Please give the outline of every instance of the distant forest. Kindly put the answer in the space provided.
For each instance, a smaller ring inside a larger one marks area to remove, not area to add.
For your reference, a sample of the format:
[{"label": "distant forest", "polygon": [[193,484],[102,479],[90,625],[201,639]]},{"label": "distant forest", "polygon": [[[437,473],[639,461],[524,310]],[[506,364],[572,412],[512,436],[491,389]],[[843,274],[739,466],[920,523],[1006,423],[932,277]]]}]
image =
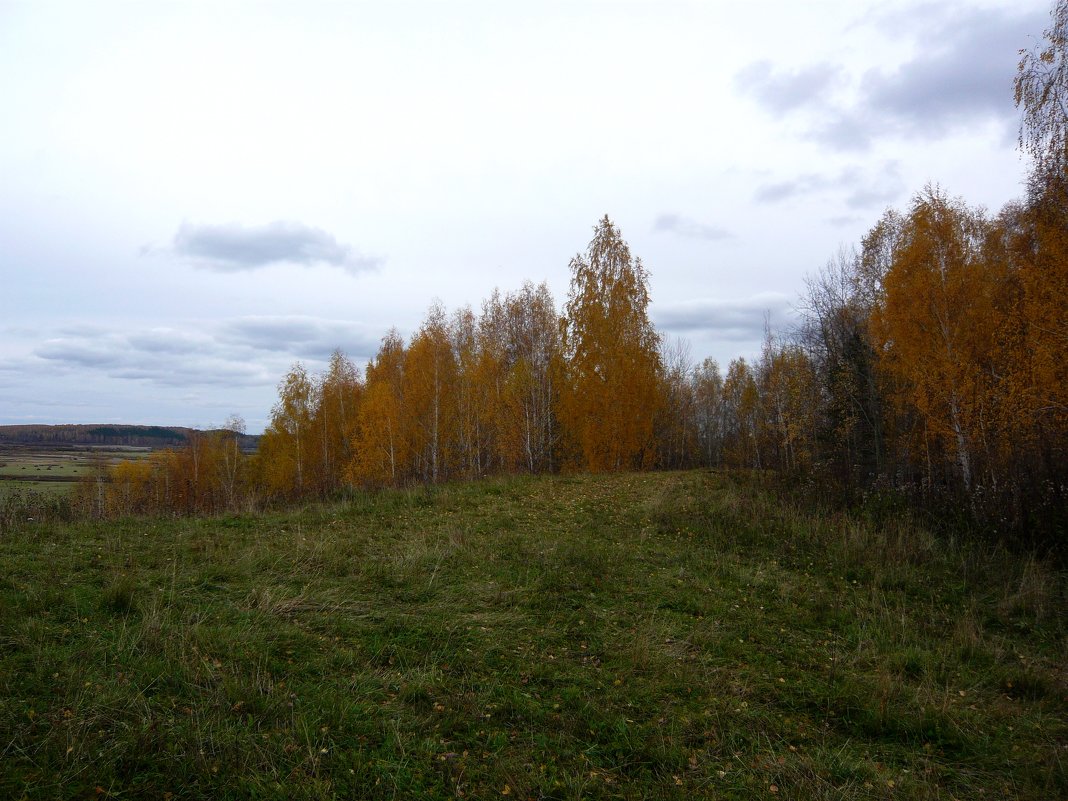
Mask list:
[{"label": "distant forest", "polygon": [[[0,444],[19,445],[52,445],[72,447],[81,446],[139,447],[157,448],[185,446],[193,435],[200,433],[191,428],[132,425],[14,425],[0,426]],[[240,445],[243,451],[255,451],[260,437],[241,434]]]},{"label": "distant forest", "polygon": [[284,377],[257,455],[243,459],[227,434],[196,438],[174,454],[116,468],[109,481],[86,493],[98,514],[152,511],[215,512],[277,500],[326,497],[352,488],[475,479],[491,474],[727,467],[774,475],[811,497],[902,498],[1023,542],[1061,545],[1068,526],[1068,135],[1068,2],[1060,1],[1039,49],[1021,54],[1014,95],[1021,114],[1020,147],[1032,160],[1023,198],[992,215],[932,184],[918,191],[907,208],[886,210],[856,247],[839,253],[809,279],[797,330],[768,334],[759,359],[692,364],[685,344],[667,342],[650,322],[648,273],[607,216],[598,223],[587,249],[571,261],[571,282],[562,314],[545,284],[489,297],[478,310],[431,307],[418,331],[407,341],[393,329],[362,373],[339,351],[323,375],[310,375],[299,362]]}]

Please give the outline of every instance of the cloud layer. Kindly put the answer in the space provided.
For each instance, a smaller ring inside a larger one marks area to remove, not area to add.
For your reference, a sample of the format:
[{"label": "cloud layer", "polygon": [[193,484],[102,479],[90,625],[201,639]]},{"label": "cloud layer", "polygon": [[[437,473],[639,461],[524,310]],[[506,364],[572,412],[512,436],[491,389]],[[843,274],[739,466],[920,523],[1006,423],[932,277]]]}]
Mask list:
[{"label": "cloud layer", "polygon": [[378,340],[357,323],[308,317],[243,317],[214,323],[208,330],[189,328],[158,328],[129,331],[119,331],[100,328],[73,328],[61,330],[33,350],[34,360],[23,361],[20,371],[32,370],[35,364],[47,371],[58,369],[102,373],[111,378],[143,380],[156,385],[171,387],[204,386],[273,386],[286,368],[295,360],[304,360],[313,364],[325,362],[338,347],[355,361],[367,359],[377,350]]},{"label": "cloud layer", "polygon": [[326,265],[343,269],[354,274],[378,268],[383,260],[378,257],[366,256],[339,242],[332,234],[320,229],[289,221],[276,221],[262,226],[244,226],[234,223],[216,225],[183,223],[175,235],[172,247],[174,254],[191,261],[198,266],[220,272],[239,272],[259,269],[273,264],[286,263],[305,266]]},{"label": "cloud layer", "polygon": [[851,209],[864,209],[882,206],[898,198],[905,188],[897,161],[887,161],[874,170],[851,166],[832,176],[809,173],[802,174],[785,181],[763,184],[754,191],[754,199],[761,203],[772,204],[823,192],[843,192],[845,204]]},{"label": "cloud layer", "polygon": [[763,335],[766,314],[777,327],[792,315],[790,299],[782,293],[762,293],[748,298],[732,300],[699,299],[678,304],[654,306],[651,316],[658,327],[675,334],[692,334],[698,332],[724,340],[736,342],[759,342]]},{"label": "cloud layer", "polygon": [[671,233],[683,237],[713,241],[725,240],[735,238],[731,232],[723,228],[702,223],[674,213],[667,213],[657,216],[653,228],[654,232],[660,232]]},{"label": "cloud layer", "polygon": [[838,151],[864,151],[879,139],[889,136],[904,136],[934,140],[962,127],[994,121],[1010,127],[1015,119],[1012,88],[1020,48],[1030,47],[1046,21],[1040,13],[1016,14],[1003,9],[947,7],[931,3],[910,8],[907,14],[882,15],[873,22],[904,45],[911,43],[915,54],[892,70],[871,69],[850,82],[845,66],[824,62],[795,69],[777,69],[767,60],[750,64],[735,75],[735,87],[777,117],[796,116],[802,118],[807,137]]},{"label": "cloud layer", "polygon": [[742,93],[751,95],[761,104],[775,113],[783,113],[826,101],[828,93],[837,85],[843,82],[843,68],[826,62],[791,71],[775,71],[773,64],[766,59],[745,66],[735,77],[735,85]]}]

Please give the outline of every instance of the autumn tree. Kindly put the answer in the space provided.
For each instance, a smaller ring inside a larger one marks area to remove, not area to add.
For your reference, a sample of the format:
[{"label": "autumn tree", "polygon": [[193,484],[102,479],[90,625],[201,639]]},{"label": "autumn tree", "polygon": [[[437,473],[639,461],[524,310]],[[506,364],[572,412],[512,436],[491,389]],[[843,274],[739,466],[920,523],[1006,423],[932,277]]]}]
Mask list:
[{"label": "autumn tree", "polygon": [[800,346],[790,342],[778,341],[768,330],[757,372],[757,380],[762,416],[761,426],[764,442],[762,449],[768,462],[785,473],[808,468],[814,455],[815,431],[819,399],[814,366]]},{"label": "autumn tree", "polygon": [[265,485],[270,494],[285,496],[301,495],[306,491],[309,478],[307,474],[308,456],[314,445],[311,425],[316,401],[314,384],[305,367],[298,361],[279,384],[279,398],[272,410],[270,422],[261,439],[261,450]]},{"label": "autumn tree", "polygon": [[482,384],[484,377],[479,325],[471,307],[465,307],[454,311],[449,322],[449,333],[455,367],[454,401],[455,405],[454,445],[458,472],[468,478],[480,478],[489,469],[493,447],[493,410],[488,407]]},{"label": "autumn tree", "polygon": [[661,361],[663,366],[661,394],[662,402],[656,425],[660,466],[672,469],[681,469],[692,465],[698,448],[698,414],[697,401],[692,376],[693,367],[691,361],[689,344],[681,338],[662,344]]},{"label": "autumn tree", "polygon": [[1023,345],[1013,371],[1014,395],[1023,402],[1018,419],[1026,423],[1032,458],[1041,464],[1029,469],[1031,485],[1050,487],[1053,506],[1068,507],[1065,490],[1068,460],[1068,315],[1065,300],[1068,296],[1068,0],[1056,0],[1051,11],[1051,23],[1039,48],[1022,52],[1015,84],[1015,100],[1021,111],[1020,145],[1033,161],[1028,200],[1016,216],[1016,235],[1012,250],[1019,291],[1020,331]]},{"label": "autumn tree", "polygon": [[142,458],[123,461],[106,467],[106,482],[101,484],[103,505],[98,508],[98,513],[107,516],[119,516],[149,514],[214,514],[237,509],[240,501],[248,498],[247,458],[240,450],[239,436],[243,432],[244,422],[233,414],[223,429],[207,431],[190,431],[183,446],[155,451]]},{"label": "autumn tree", "polygon": [[505,394],[509,368],[508,333],[507,311],[499,289],[494,289],[489,298],[483,301],[477,324],[476,338],[477,358],[475,389],[479,417],[485,429],[482,439],[485,446],[483,469],[487,471],[512,471],[516,469],[511,459],[512,450],[509,441],[509,424],[508,413],[505,407]]},{"label": "autumn tree", "polygon": [[356,426],[358,408],[363,387],[355,366],[339,349],[332,353],[326,372],[316,379],[313,395],[314,401],[310,440],[314,441],[314,457],[308,460],[314,465],[315,491],[324,494],[337,490],[344,481],[345,470],[352,458],[351,449]]},{"label": "autumn tree", "polygon": [[412,339],[406,354],[403,382],[403,391],[405,410],[410,422],[409,441],[413,466],[422,480],[436,484],[448,475],[455,452],[453,446],[456,440],[456,386],[457,368],[444,307],[435,303],[429,310],[420,329]]},{"label": "autumn tree", "polygon": [[724,455],[727,462],[733,466],[759,469],[763,467],[760,449],[760,420],[761,416],[759,392],[753,371],[745,358],[731,360],[723,385],[720,405]]},{"label": "autumn tree", "polygon": [[404,414],[403,388],[406,356],[406,350],[403,340],[395,328],[383,338],[377,356],[367,364],[364,390],[356,416],[356,424],[352,438],[350,462],[346,470],[346,477],[351,483],[377,485],[396,484],[405,478],[409,463],[408,428]]},{"label": "autumn tree", "polygon": [[881,351],[881,365],[891,380],[898,403],[905,402],[919,414],[918,426],[911,432],[914,448],[921,449],[933,480],[931,465],[944,452],[954,466],[955,480],[966,494],[973,492],[977,473],[975,461],[982,421],[990,418],[992,397],[990,359],[994,351],[998,271],[984,255],[988,227],[983,215],[931,186],[916,197],[901,231],[901,240],[883,282],[883,302],[874,314],[874,325]]},{"label": "autumn tree", "polygon": [[562,341],[566,362],[566,381],[561,390],[560,417],[573,448],[572,458],[578,466],[594,471],[634,469],[650,466],[655,455],[654,421],[661,402],[659,337],[648,317],[648,275],[640,260],[633,258],[618,229],[606,216],[600,221],[585,254],[576,255],[571,262],[571,281]]},{"label": "autumn tree", "polygon": [[885,469],[885,437],[883,393],[877,368],[878,358],[870,328],[871,317],[881,299],[882,279],[893,260],[902,224],[902,216],[891,210],[886,213],[864,238],[860,252],[842,249],[816,274],[808,278],[800,307],[801,322],[796,339],[812,364],[819,395],[813,411],[819,459],[830,468],[832,477],[846,484],[869,482]]},{"label": "autumn tree", "polygon": [[106,486],[108,512],[114,515],[125,516],[146,513],[159,510],[154,501],[154,475],[153,464],[147,459],[142,460],[125,460],[111,467],[109,473],[110,482]]},{"label": "autumn tree", "polygon": [[1032,51],[1022,50],[1014,85],[1016,106],[1022,111],[1019,136],[1020,149],[1033,158],[1032,188],[1039,194],[1044,193],[1051,183],[1063,185],[1068,177],[1068,0],[1057,0],[1051,11],[1051,25],[1044,33],[1044,44]]},{"label": "autumn tree", "polygon": [[501,309],[502,358],[505,369],[499,409],[499,437],[502,459],[513,470],[520,469],[532,473],[554,470],[558,435],[557,409],[561,363],[561,340],[559,320],[554,301],[546,283],[536,286],[527,281],[519,291],[507,294]]},{"label": "autumn tree", "polygon": [[722,460],[723,438],[723,394],[724,382],[717,362],[711,358],[706,358],[693,372],[692,380],[698,443],[701,455],[701,463],[708,467],[719,465]]},{"label": "autumn tree", "polygon": [[225,421],[219,434],[220,440],[220,451],[222,460],[221,473],[227,506],[230,511],[236,511],[240,482],[243,478],[242,473],[244,458],[242,453],[240,441],[246,430],[246,422],[239,414],[233,413]]}]

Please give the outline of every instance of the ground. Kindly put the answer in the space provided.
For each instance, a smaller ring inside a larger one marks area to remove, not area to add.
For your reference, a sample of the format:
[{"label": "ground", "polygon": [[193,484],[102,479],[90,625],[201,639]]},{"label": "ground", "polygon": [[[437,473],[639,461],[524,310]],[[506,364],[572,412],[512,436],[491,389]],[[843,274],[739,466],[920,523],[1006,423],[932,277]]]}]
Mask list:
[{"label": "ground", "polygon": [[690,472],[516,479],[356,495],[346,501],[257,516],[21,527],[0,537],[0,796],[16,798],[846,798],[1068,798],[1068,697],[1065,575],[1045,561],[934,535],[906,518],[799,512],[746,477]]}]

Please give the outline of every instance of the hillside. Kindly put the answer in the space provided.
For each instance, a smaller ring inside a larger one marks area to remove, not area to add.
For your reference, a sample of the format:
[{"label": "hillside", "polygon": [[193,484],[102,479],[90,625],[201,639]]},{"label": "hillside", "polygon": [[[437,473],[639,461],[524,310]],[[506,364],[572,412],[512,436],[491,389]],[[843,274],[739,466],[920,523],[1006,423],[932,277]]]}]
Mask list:
[{"label": "hillside", "polygon": [[350,502],[262,516],[28,526],[0,537],[0,797],[23,798],[778,798],[801,799],[966,798],[1043,799],[1068,797],[1068,696],[1065,576],[1043,562],[941,542],[905,519],[881,524],[841,515],[819,518],[783,507],[772,496],[734,476],[693,472],[514,479],[355,496]]},{"label": "hillside", "polygon": [[[79,425],[14,425],[0,426],[0,444],[46,446],[92,446],[165,448],[185,445],[194,429],[179,427],[103,424],[83,424]],[[259,436],[241,435],[242,450],[254,451],[258,445]]]}]

